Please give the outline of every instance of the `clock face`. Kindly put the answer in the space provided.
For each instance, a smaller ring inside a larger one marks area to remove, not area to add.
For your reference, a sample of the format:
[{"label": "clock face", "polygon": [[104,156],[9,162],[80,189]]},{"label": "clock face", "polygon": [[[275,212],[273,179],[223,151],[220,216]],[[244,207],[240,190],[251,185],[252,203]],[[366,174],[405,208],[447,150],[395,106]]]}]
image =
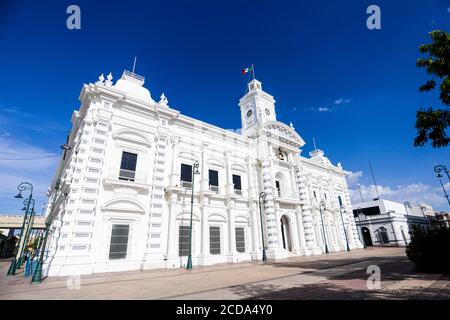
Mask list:
[{"label": "clock face", "polygon": [[252,110],[248,110],[247,113],[247,117],[250,117],[252,114]]},{"label": "clock face", "polygon": [[270,115],[270,110],[266,108],[265,111],[266,115]]}]

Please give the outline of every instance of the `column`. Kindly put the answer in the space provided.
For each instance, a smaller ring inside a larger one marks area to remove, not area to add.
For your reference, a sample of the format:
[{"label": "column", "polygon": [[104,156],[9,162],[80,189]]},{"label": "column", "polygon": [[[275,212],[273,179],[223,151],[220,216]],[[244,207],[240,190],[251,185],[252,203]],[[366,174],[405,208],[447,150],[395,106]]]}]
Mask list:
[{"label": "column", "polygon": [[300,206],[296,206],[295,213],[296,219],[297,229],[299,244],[298,252],[299,254],[303,254],[305,253],[306,243],[302,219],[302,215],[301,208]]},{"label": "column", "polygon": [[306,183],[304,175],[303,169],[299,155],[297,155],[296,175],[296,179],[299,191],[299,196],[302,214],[302,219],[305,237],[306,247],[311,253],[314,251],[318,253],[317,246],[315,239],[316,237],[313,225],[311,208],[307,192]]},{"label": "column", "polygon": [[344,195],[346,207],[348,211],[349,228],[351,229],[351,233],[348,233],[348,237],[350,237],[353,239],[354,247],[357,248],[363,248],[363,246],[360,240],[359,235],[351,207],[351,201],[350,196],[348,191],[348,187],[345,178],[343,178],[344,190]]},{"label": "column", "polygon": [[249,212],[250,214],[252,242],[252,256],[260,251],[261,247],[260,232],[261,229],[259,223],[260,218],[259,215],[258,208],[253,202],[249,204],[250,208]]},{"label": "column", "polygon": [[178,240],[176,226],[177,228],[176,219],[177,214],[176,209],[176,194],[171,194],[169,201],[169,217],[167,243],[167,253],[166,260],[167,258],[166,265],[168,267],[175,267],[176,265],[178,254],[176,250]]},{"label": "column", "polygon": [[230,207],[227,208],[228,220],[228,241],[229,245],[228,248],[229,250],[228,255],[228,259],[227,257],[228,262],[234,262],[234,256],[236,253],[235,231],[235,225],[234,216]]},{"label": "column", "polygon": [[225,190],[227,195],[232,194],[234,194],[234,187],[232,178],[231,161],[231,154],[228,150],[227,152],[225,152],[226,172],[226,181]]},{"label": "column", "polygon": [[207,206],[202,202],[199,206],[201,218],[201,224],[200,222],[201,228],[201,255],[208,255],[209,253],[209,232],[208,213]]},{"label": "column", "polygon": [[266,194],[266,201],[265,206],[262,202],[261,204],[264,208],[265,218],[265,234],[267,241],[266,245],[268,249],[268,258],[274,258],[278,249],[278,238],[276,218],[274,207],[273,192],[273,181],[272,177],[270,170],[270,161],[266,159],[262,161],[262,179],[263,189]]},{"label": "column", "polygon": [[208,191],[209,189],[209,173],[207,163],[207,149],[208,145],[205,143],[203,143],[201,148],[201,152],[200,169],[201,174],[200,179],[200,189],[198,190],[204,191]]},{"label": "column", "polygon": [[171,163],[170,182],[170,186],[172,186],[179,185],[180,181],[180,177],[178,173],[177,174],[178,170],[176,167],[176,160],[178,151],[178,147],[177,146],[180,140],[181,139],[177,136],[171,136],[170,141],[172,145],[172,154]]}]

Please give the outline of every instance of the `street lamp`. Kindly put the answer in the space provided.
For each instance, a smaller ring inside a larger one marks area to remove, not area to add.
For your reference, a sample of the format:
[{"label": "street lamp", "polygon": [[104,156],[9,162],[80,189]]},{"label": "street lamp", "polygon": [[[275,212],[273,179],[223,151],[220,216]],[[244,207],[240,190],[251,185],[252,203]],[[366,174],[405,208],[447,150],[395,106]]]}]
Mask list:
[{"label": "street lamp", "polygon": [[450,172],[445,165],[436,165],[435,167],[434,165],[434,170],[439,179],[440,178],[442,177],[441,172],[443,171],[445,172],[447,176],[449,181],[450,181]]},{"label": "street lamp", "polygon": [[342,211],[343,211],[344,207],[342,204],[340,207],[340,212],[343,228],[346,241],[346,250],[349,251],[350,251],[350,249],[348,239],[347,233],[345,228],[345,224],[344,223]]},{"label": "street lamp", "polygon": [[328,254],[329,252],[327,242],[324,225],[323,214],[323,210],[324,210],[326,205],[325,201],[322,200],[319,205],[319,208],[321,217],[322,227],[323,235],[325,246],[325,253]]},{"label": "street lamp", "polygon": [[32,277],[32,283],[41,283],[42,281],[43,264],[46,245],[51,224],[51,220],[53,215],[53,212],[57,198],[57,192],[61,186],[57,183],[54,188],[55,190],[53,196],[52,204],[50,206],[50,212],[47,217],[45,221],[45,226],[46,226],[43,237],[41,237],[39,247],[38,245],[39,251],[39,259],[35,270]]},{"label": "street lamp", "polygon": [[425,210],[425,206],[423,204],[419,204],[419,206],[421,210],[424,217],[425,221],[427,225],[428,228],[429,226],[428,218],[425,213],[425,212],[424,208]]},{"label": "street lamp", "polygon": [[19,245],[15,247],[15,254],[7,273],[7,276],[14,275],[15,275],[16,271],[17,268],[20,267],[21,262],[19,257],[19,261],[18,261],[19,248],[21,245],[23,238],[24,234],[25,222],[26,222],[29,210],[29,206],[31,202],[32,198],[32,194],[33,188],[32,184],[28,182],[23,182],[17,186],[18,191],[19,189],[19,193],[14,197],[19,199],[23,198],[22,193],[22,191],[30,191],[30,194],[27,200],[26,204],[26,208],[23,221],[19,239],[18,244]]},{"label": "street lamp", "polygon": [[[358,221],[361,221],[364,216],[363,211],[362,213],[362,209],[363,208],[359,207],[356,209],[358,217]],[[366,249],[367,247],[363,231],[362,227],[359,229],[361,230],[361,234],[363,237],[363,242],[362,240],[363,246],[363,248]],[[358,234],[359,239],[360,239],[360,235]]]},{"label": "street lamp", "polygon": [[190,224],[189,245],[189,253],[186,267],[187,271],[192,269],[192,226],[193,214],[194,184],[194,179],[196,174],[200,174],[199,170],[198,172],[199,163],[200,162],[196,161],[193,163],[192,170],[192,183],[191,187],[192,191],[191,198],[191,205]]},{"label": "street lamp", "polygon": [[404,204],[405,209],[406,213],[407,223],[408,224],[408,228],[410,228],[409,213],[408,208],[412,208],[412,206],[410,202],[409,201],[405,201]]},{"label": "street lamp", "polygon": [[263,227],[263,217],[262,213],[261,200],[265,203],[266,194],[265,192],[261,192],[259,195],[259,202],[258,200],[260,213],[261,226],[261,230],[262,246],[262,259],[263,263],[267,262],[267,258],[265,249],[265,245]]},{"label": "street lamp", "polygon": [[[34,199],[26,199],[24,202],[24,206],[25,208],[31,206],[31,208],[27,211],[29,212],[27,221],[26,223],[25,232],[23,244],[21,248],[19,260],[18,264],[18,268],[20,268],[24,261],[24,256],[27,250],[28,242],[29,242],[30,232],[32,229],[34,218],[35,211],[34,210],[35,203]],[[28,202],[30,202],[29,206]]]},{"label": "street lamp", "polygon": [[434,166],[434,171],[436,174],[436,176],[439,180],[444,193],[444,196],[449,204],[450,206],[450,201],[449,196],[446,191],[446,190],[442,181],[442,176],[441,172],[443,171],[445,172],[447,176],[449,181],[450,181],[450,172],[445,165],[438,165]]}]

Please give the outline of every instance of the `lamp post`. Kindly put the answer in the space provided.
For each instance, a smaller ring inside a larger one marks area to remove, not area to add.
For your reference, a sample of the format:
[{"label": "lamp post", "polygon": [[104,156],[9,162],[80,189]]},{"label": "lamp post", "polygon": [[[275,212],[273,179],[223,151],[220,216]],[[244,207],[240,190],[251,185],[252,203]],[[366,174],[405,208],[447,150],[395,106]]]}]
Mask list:
[{"label": "lamp post", "polygon": [[328,254],[329,252],[327,242],[324,225],[323,215],[323,211],[325,208],[325,201],[322,200],[319,205],[319,208],[321,217],[322,227],[323,235],[325,246],[325,253]]},{"label": "lamp post", "polygon": [[[360,218],[364,216],[362,212],[361,213],[362,209],[363,208],[359,207],[355,210],[357,210],[358,219],[359,221],[363,220]],[[363,248],[366,249],[367,247],[362,227],[361,228],[361,234],[363,237],[363,242],[362,240],[363,246]]]},{"label": "lamp post", "polygon": [[261,200],[265,203],[266,194],[265,192],[261,192],[259,195],[259,202],[258,200],[260,213],[261,226],[261,230],[262,246],[262,259],[263,263],[267,262],[267,258],[265,249],[265,245],[263,227],[263,218],[262,211]]},{"label": "lamp post", "polygon": [[21,260],[20,258],[21,250],[19,250],[23,240],[25,224],[26,222],[29,210],[29,206],[31,202],[32,198],[33,187],[31,183],[27,182],[23,182],[17,186],[19,193],[14,197],[19,199],[23,198],[22,191],[30,191],[30,194],[25,204],[25,212],[19,239],[18,244],[15,248],[15,254],[7,273],[8,276],[15,275],[17,267],[20,267],[21,262],[22,261],[18,261],[18,253],[19,255],[19,260]]},{"label": "lamp post", "polygon": [[419,205],[419,206],[421,210],[424,217],[425,221],[427,225],[428,228],[429,226],[429,224],[428,219],[426,215],[424,210],[425,208],[426,207],[422,204]]},{"label": "lamp post", "polygon": [[444,193],[444,196],[449,204],[450,206],[450,201],[449,196],[446,191],[446,190],[442,181],[442,176],[441,172],[443,171],[445,172],[447,176],[449,181],[450,181],[450,172],[445,165],[438,165],[434,166],[434,171],[436,174],[436,176],[439,180]]},{"label": "lamp post", "polygon": [[30,235],[34,221],[34,213],[35,215],[34,207],[35,203],[34,199],[28,200],[30,199],[26,199],[24,202],[25,208],[30,200],[30,205],[31,207],[29,211],[28,217],[25,229],[25,232],[23,244],[21,248],[21,253],[19,259],[18,267],[20,268],[24,261],[24,257],[27,251],[28,244],[30,236]]},{"label": "lamp post", "polygon": [[192,269],[192,229],[193,211],[194,191],[194,181],[195,175],[200,173],[198,170],[199,164],[198,160],[193,163],[192,170],[192,182],[191,191],[192,189],[191,198],[191,205],[190,224],[189,245],[189,253],[186,267],[187,271]]},{"label": "lamp post", "polygon": [[405,201],[404,204],[405,209],[406,213],[407,222],[408,226],[408,229],[410,229],[409,213],[408,208],[412,208],[412,206],[409,201]]},{"label": "lamp post", "polygon": [[449,171],[445,165],[436,165],[435,167],[434,165],[434,170],[437,175],[441,175],[442,178],[442,175],[440,174],[443,170],[445,172],[447,176],[449,181],[450,181],[450,169]]},{"label": "lamp post", "polygon": [[348,239],[347,233],[345,228],[345,224],[344,223],[342,211],[343,211],[344,207],[342,204],[340,207],[340,212],[343,228],[346,241],[346,250],[349,251],[350,251],[350,249]]}]

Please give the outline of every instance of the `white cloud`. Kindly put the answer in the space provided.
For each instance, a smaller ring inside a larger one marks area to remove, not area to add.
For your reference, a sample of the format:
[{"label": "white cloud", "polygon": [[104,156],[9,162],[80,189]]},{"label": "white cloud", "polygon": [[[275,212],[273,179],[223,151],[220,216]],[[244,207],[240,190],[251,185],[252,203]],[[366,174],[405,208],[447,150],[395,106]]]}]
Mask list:
[{"label": "white cloud", "polygon": [[[46,191],[51,182],[58,161],[58,157],[51,157],[53,155],[45,150],[14,139],[9,136],[2,136],[0,139],[0,213],[19,213],[22,205],[22,202],[12,197],[17,193],[17,186],[22,182],[27,181],[33,184],[33,194],[39,209],[46,199]],[[49,158],[30,160],[4,160],[10,159],[37,158],[35,157],[49,157]]]},{"label": "white cloud", "polygon": [[336,105],[338,105],[350,103],[350,100],[346,98],[340,98],[334,101],[335,106]]},{"label": "white cloud", "polygon": [[311,107],[304,110],[308,110],[318,112],[331,112],[341,107],[345,104],[347,104],[351,102],[351,100],[343,97],[333,101],[333,103],[319,107]]},{"label": "white cloud", "polygon": [[362,177],[363,173],[362,171],[353,172],[351,171],[347,171],[347,178],[346,176],[347,183],[349,187],[350,188],[354,187],[360,179]]},{"label": "white cloud", "polygon": [[[378,195],[384,199],[403,203],[406,201],[416,204],[423,202],[431,205],[436,210],[444,210],[448,211],[447,200],[444,198],[442,188],[438,186],[430,185],[419,182],[405,185],[398,185],[394,187],[390,186],[386,186],[378,185],[377,189],[374,184],[368,185],[358,183],[364,175],[362,171],[353,172],[349,171],[347,173],[347,181],[352,202],[357,203],[370,200],[377,197]],[[446,190],[450,190],[450,182],[445,184]]]},{"label": "white cloud", "polygon": [[388,200],[396,201],[402,203],[406,201],[413,203],[419,203],[423,202],[431,205],[436,210],[444,209],[448,210],[445,206],[447,202],[443,195],[442,188],[425,184],[419,182],[405,185],[399,185],[394,187],[378,185],[377,190],[374,185],[367,185],[361,184],[359,189],[358,187],[350,188],[349,192],[353,203],[362,202],[361,193],[364,201],[368,201],[378,196],[376,190],[381,198]]}]

